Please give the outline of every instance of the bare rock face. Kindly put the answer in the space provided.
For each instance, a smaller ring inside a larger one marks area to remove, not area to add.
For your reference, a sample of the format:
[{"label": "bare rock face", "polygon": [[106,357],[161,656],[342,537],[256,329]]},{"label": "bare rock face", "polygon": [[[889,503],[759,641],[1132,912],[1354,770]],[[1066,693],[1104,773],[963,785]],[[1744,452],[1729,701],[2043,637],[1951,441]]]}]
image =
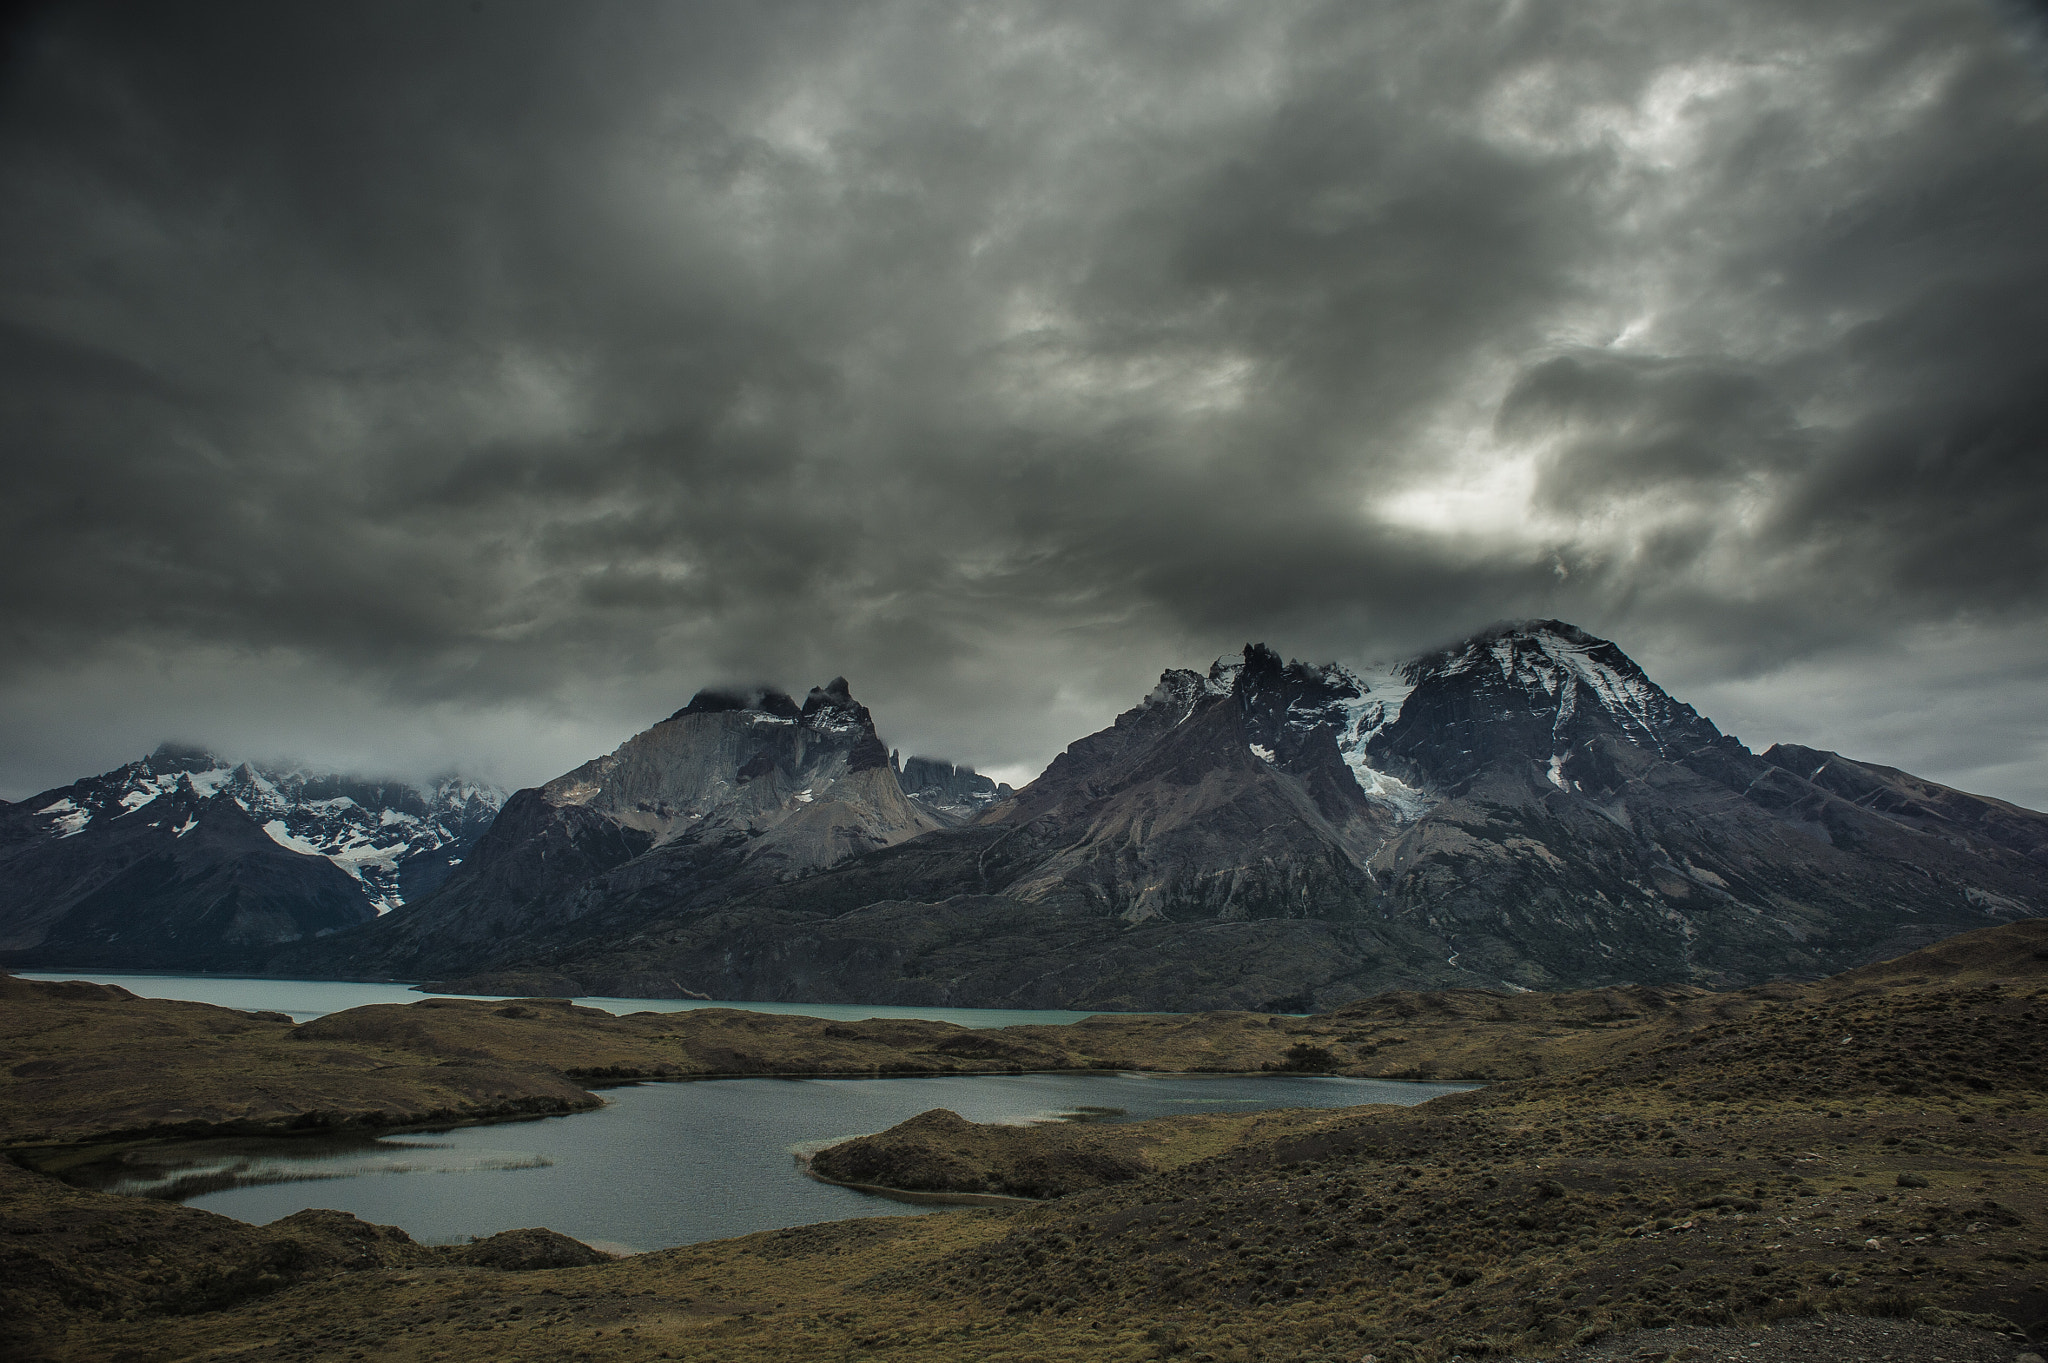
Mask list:
[{"label": "bare rock face", "polygon": [[867,709],[852,700],[844,677],[812,691],[800,709],[788,696],[768,691],[746,698],[703,692],[676,715],[627,741],[616,752],[588,763],[540,788],[541,798],[554,808],[579,807],[602,815],[620,828],[648,835],[648,848],[736,833],[761,840],[746,856],[785,877],[801,875],[939,826],[903,796]]},{"label": "bare rock face", "polygon": [[2048,817],[2001,800],[1961,793],[1894,768],[1854,761],[1835,753],[1793,745],[1775,745],[1762,754],[1763,760],[1803,778],[1807,783],[1902,825],[1947,838],[1959,838],[1974,851],[1986,854],[1997,848],[2048,866]]}]

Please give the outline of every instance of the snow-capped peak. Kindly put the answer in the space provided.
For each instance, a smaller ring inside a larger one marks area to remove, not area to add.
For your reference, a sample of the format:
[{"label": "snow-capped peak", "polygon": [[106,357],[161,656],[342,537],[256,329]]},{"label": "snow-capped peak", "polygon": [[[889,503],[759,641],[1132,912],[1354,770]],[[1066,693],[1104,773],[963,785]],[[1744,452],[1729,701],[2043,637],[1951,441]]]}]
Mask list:
[{"label": "snow-capped peak", "polygon": [[1419,681],[1426,677],[1450,678],[1481,671],[1497,674],[1500,681],[1532,695],[1540,694],[1556,704],[1556,729],[1561,733],[1586,704],[1606,713],[1630,742],[1663,754],[1669,750],[1676,735],[1704,723],[1692,708],[1672,699],[1614,644],[1561,621],[1543,620],[1498,627],[1408,666],[1406,673]]},{"label": "snow-capped peak", "polygon": [[1547,774],[1553,783],[1569,789],[1571,751],[1586,740],[1585,720],[1594,719],[1632,744],[1668,757],[1719,738],[1712,725],[1657,687],[1617,646],[1562,621],[1542,620],[1497,627],[1446,649],[1402,662],[1355,670],[1340,664],[1290,663],[1262,644],[1219,659],[1206,674],[1168,672],[1147,703],[1174,707],[1176,723],[1190,715],[1205,697],[1228,689],[1235,695],[1255,751],[1272,752],[1283,771],[1311,757],[1326,731],[1365,796],[1405,822],[1430,809],[1443,772],[1482,761],[1468,738],[1455,754],[1402,719],[1419,689],[1430,689],[1428,731],[1456,716],[1491,736],[1483,746],[1509,742],[1540,763],[1559,756]]},{"label": "snow-capped peak", "polygon": [[425,786],[316,772],[300,767],[274,769],[247,762],[232,764],[201,749],[164,744],[149,756],[56,792],[34,812],[51,838],[72,838],[103,822],[134,818],[157,824],[159,802],[174,796],[186,801],[187,812],[166,825],[177,838],[187,837],[204,826],[204,802],[224,797],[250,816],[279,845],[300,854],[324,856],[357,880],[380,915],[434,884],[491,823],[506,797],[501,790],[470,778],[452,775]]}]

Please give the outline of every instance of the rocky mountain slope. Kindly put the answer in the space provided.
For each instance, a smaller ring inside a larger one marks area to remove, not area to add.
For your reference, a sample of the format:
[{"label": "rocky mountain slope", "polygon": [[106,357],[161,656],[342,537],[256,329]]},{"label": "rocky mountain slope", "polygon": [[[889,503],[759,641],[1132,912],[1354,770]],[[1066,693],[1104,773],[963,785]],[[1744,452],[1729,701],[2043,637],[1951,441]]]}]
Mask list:
[{"label": "rocky mountain slope", "polygon": [[270,968],[411,976],[492,969],[568,939],[629,933],[652,912],[668,912],[794,881],[861,855],[939,829],[958,817],[908,797],[867,709],[852,699],[843,677],[813,690],[801,705],[782,692],[700,692],[686,707],[604,755],[540,787],[515,793],[473,854],[438,893],[408,912],[341,940],[287,956]]},{"label": "rocky mountain slope", "polygon": [[[714,894],[640,872],[585,882],[574,927],[469,951],[470,969],[539,970],[598,992],[1058,1007],[1312,1009],[1396,987],[1566,988],[1635,981],[1724,987],[1782,976],[1814,977],[1988,923],[2048,912],[2048,817],[1880,768],[1785,748],[1760,757],[1653,683],[1618,647],[1557,621],[1503,627],[1374,675],[1288,662],[1256,644],[1204,673],[1176,670],[1109,728],[1072,744],[1037,781],[963,825],[901,840],[797,881],[726,879]],[[433,968],[463,964],[458,950],[434,957]]]},{"label": "rocky mountain slope", "polygon": [[495,819],[504,796],[488,785],[453,777],[425,786],[227,762],[202,750],[165,745],[139,761],[0,808],[0,957],[13,964],[154,968],[210,967],[368,921],[436,888]]}]

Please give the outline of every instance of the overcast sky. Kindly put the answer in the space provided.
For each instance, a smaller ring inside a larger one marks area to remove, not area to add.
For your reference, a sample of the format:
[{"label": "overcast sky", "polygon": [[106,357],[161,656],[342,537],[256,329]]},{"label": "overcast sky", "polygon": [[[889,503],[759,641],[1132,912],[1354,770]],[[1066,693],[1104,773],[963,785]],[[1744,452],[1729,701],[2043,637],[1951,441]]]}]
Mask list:
[{"label": "overcast sky", "polygon": [[844,673],[891,743],[1022,779],[1180,667],[1256,640],[1313,660],[1397,657],[1511,617],[1559,616],[1606,636],[1751,746],[1802,741],[2048,808],[2048,55],[2036,7],[1969,2],[1150,3],[260,3],[34,7],[8,32],[0,125],[0,795],[13,800],[142,754],[161,737],[407,775],[455,765],[516,786],[549,778],[669,713],[705,684],[767,680],[795,692]]}]

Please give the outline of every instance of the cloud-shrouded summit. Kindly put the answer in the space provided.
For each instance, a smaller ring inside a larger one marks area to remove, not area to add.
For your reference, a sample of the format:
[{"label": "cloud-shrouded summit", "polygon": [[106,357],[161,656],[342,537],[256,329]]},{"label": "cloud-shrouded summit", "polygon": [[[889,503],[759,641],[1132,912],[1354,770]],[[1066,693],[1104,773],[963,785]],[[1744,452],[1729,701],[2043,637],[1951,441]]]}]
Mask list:
[{"label": "cloud-shrouded summit", "polygon": [[416,776],[461,765],[515,786],[555,777],[711,686],[802,688],[843,673],[896,744],[1020,780],[1175,667],[1261,637],[1297,657],[1400,657],[1504,618],[1565,617],[1617,641],[1727,730],[1857,755],[2040,807],[2048,802],[2048,193],[2048,68],[2027,10],[1970,3],[1202,5],[546,5],[479,2],[349,7],[45,5],[7,35],[0,125],[0,795],[17,799],[176,740]]}]

